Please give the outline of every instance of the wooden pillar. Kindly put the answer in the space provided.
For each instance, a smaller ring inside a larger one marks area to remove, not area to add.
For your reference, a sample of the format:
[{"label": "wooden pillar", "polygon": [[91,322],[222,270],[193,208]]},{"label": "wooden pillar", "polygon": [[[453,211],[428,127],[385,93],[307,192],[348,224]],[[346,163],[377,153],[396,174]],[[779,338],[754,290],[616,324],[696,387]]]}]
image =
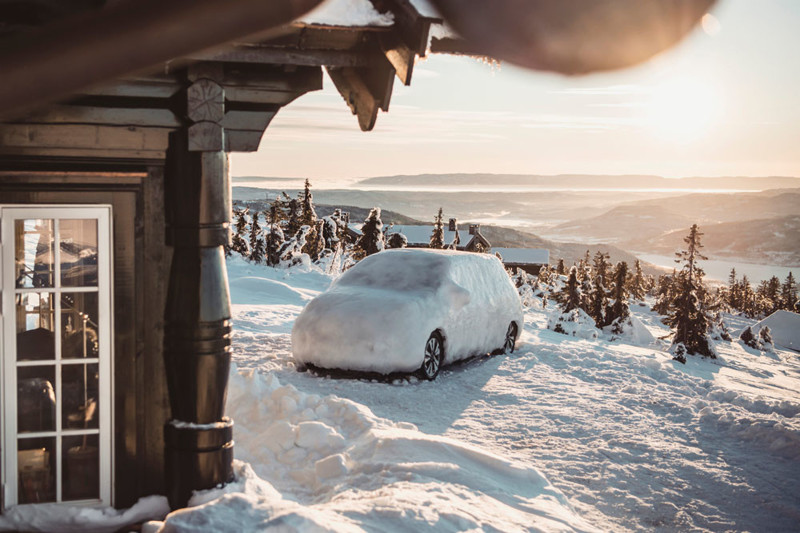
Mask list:
[{"label": "wooden pillar", "polygon": [[230,360],[231,315],[229,290],[223,247],[229,239],[230,189],[227,154],[224,150],[224,131],[220,124],[224,114],[224,90],[214,80],[214,71],[199,65],[188,72],[190,85],[187,90],[187,116],[191,125],[171,134],[167,159],[169,240],[173,248],[166,312],[165,360],[172,418],[165,426],[167,495],[173,509],[185,506],[193,490],[204,490],[232,480],[233,443],[232,436],[233,422],[224,416]]}]

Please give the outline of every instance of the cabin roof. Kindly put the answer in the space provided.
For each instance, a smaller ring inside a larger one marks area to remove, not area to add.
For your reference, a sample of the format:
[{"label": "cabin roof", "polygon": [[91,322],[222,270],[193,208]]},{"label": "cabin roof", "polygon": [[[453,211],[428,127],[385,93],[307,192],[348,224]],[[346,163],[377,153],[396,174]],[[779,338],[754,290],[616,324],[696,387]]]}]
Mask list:
[{"label": "cabin roof", "polygon": [[502,258],[502,261],[507,264],[541,264],[545,265],[549,263],[549,250],[545,249],[523,248],[508,248],[492,247],[491,252],[493,253],[498,252]]}]

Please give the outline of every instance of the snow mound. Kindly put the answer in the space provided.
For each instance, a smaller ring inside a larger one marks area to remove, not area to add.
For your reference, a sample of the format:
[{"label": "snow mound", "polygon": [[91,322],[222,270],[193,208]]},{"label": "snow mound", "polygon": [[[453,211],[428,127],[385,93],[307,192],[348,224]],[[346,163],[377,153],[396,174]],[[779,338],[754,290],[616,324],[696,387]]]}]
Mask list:
[{"label": "snow mound", "polygon": [[391,26],[395,20],[391,13],[382,14],[376,11],[370,0],[328,0],[301,18],[299,22],[310,24],[359,27],[364,26]]},{"label": "snow mound", "polygon": [[638,346],[649,346],[656,342],[655,338],[648,328],[636,316],[631,315],[616,320],[610,325],[604,328],[604,332],[614,332],[611,339],[622,339]]},{"label": "snow mound", "polygon": [[171,513],[163,523],[149,523],[149,531],[165,532],[286,530],[343,531],[376,531],[463,530],[590,531],[595,530],[573,512],[564,496],[538,471],[461,442],[444,437],[423,434],[409,423],[396,423],[377,417],[364,406],[333,396],[324,397],[303,393],[291,385],[283,386],[274,376],[233,369],[230,383],[228,412],[235,420],[236,454],[243,461],[236,462],[236,481],[222,488],[194,494],[190,508]]},{"label": "snow mound", "polygon": [[20,506],[9,509],[0,518],[0,531],[56,531],[62,533],[110,533],[120,530],[125,526],[149,519],[164,517],[169,511],[169,505],[165,496],[149,496],[140,499],[133,507],[123,510],[82,506],[68,506],[61,504],[41,504],[33,506]]},{"label": "snow mound", "polygon": [[598,331],[595,325],[595,321],[586,313],[581,309],[578,308],[564,313],[557,310],[548,316],[547,328],[559,333],[584,339],[596,339],[598,336]]},{"label": "snow mound", "polygon": [[753,332],[756,333],[766,326],[770,328],[770,331],[774,344],[800,352],[800,314],[784,310],[779,310],[759,322],[752,327]]}]

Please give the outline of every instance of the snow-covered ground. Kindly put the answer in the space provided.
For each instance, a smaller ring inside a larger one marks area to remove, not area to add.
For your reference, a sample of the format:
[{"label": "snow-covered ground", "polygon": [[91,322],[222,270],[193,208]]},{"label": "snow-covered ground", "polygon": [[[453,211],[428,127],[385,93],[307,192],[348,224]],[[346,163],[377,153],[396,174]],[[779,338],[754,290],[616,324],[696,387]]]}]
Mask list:
[{"label": "snow-covered ground", "polygon": [[[293,321],[312,296],[325,289],[331,280],[320,273],[275,270],[234,259],[229,262],[235,320],[234,357],[238,368],[232,377],[229,412],[236,420],[236,451],[240,481],[224,490],[199,496],[207,505],[170,515],[164,531],[198,531],[210,525],[235,529],[259,524],[355,531],[483,530],[722,531],[796,531],[800,520],[800,355],[794,352],[758,353],[735,343],[718,343],[719,360],[690,359],[685,366],[671,360],[663,344],[636,346],[619,341],[574,339],[545,329],[547,314],[539,309],[527,309],[525,330],[515,353],[508,356],[483,357],[446,369],[435,383],[402,379],[389,383],[297,373],[291,360],[290,333]],[[646,307],[634,306],[632,312],[657,338],[669,332]],[[734,317],[731,330],[753,322]]]},{"label": "snow-covered ground", "polygon": [[[671,360],[661,340],[642,347],[602,335],[597,339],[572,338],[546,329],[548,311],[528,307],[525,328],[515,354],[476,358],[445,369],[434,383],[402,378],[388,382],[298,373],[291,359],[291,327],[306,303],[329,286],[331,278],[317,271],[281,270],[249,264],[238,258],[228,261],[234,314],[234,360],[227,411],[235,420],[236,482],[195,496],[191,507],[145,525],[143,532],[263,531],[797,531],[800,520],[800,353],[784,350],[766,354],[746,348],[739,342],[719,342],[717,361],[691,357],[685,366]],[[84,510],[59,523],[58,516],[18,517],[16,524],[39,530],[108,531],[135,514]],[[648,307],[634,305],[631,312],[656,339],[669,333]],[[156,516],[163,512],[163,498],[153,497],[138,506]],[[730,331],[740,330],[755,321],[728,316]]]}]

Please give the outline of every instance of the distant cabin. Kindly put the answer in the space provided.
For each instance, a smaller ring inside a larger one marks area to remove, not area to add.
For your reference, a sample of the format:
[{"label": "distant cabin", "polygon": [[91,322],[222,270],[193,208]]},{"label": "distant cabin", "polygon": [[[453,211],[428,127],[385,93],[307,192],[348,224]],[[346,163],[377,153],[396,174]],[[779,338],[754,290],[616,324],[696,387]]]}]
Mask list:
[{"label": "distant cabin", "polygon": [[518,268],[532,275],[537,275],[542,267],[549,264],[549,250],[545,249],[523,248],[508,248],[492,247],[491,253],[499,253],[506,268],[514,271]]}]

